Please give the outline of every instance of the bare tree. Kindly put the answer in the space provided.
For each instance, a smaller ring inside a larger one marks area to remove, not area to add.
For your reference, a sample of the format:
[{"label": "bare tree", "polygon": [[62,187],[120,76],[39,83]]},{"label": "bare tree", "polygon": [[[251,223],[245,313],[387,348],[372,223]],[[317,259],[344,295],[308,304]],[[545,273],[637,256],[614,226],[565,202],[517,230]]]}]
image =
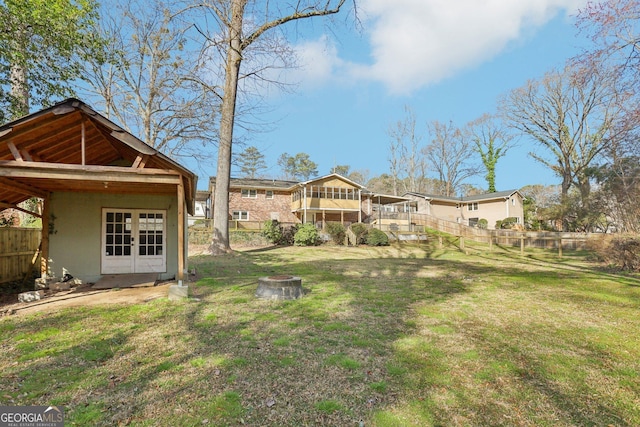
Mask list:
[{"label": "bare tree", "polygon": [[638,180],[637,169],[633,167],[640,156],[640,146],[637,131],[640,112],[638,97],[640,93],[640,0],[606,0],[598,2],[589,2],[579,12],[577,20],[578,26],[582,32],[590,37],[593,43],[588,49],[573,59],[573,63],[582,68],[595,69],[607,67],[617,77],[618,85],[636,100],[627,104],[624,111],[617,112],[617,127],[624,129],[622,136],[611,141],[606,150],[606,163],[597,170],[596,178],[601,187],[597,189],[598,204],[606,209],[608,216],[616,220],[615,228],[619,230],[636,231],[640,228],[638,224],[638,208],[640,201],[640,195],[637,190]]},{"label": "bare tree", "polygon": [[577,18],[577,27],[594,42],[590,48],[574,59],[574,63],[590,68],[597,64],[607,63],[609,67],[616,67],[615,73],[630,82],[637,92],[640,85],[640,33],[638,25],[640,21],[640,0],[603,0],[595,2],[589,2],[579,12]]},{"label": "bare tree", "polygon": [[390,141],[389,150],[389,170],[390,172],[389,179],[391,186],[391,191],[393,195],[398,195],[399,191],[399,182],[401,179],[401,159],[403,155],[403,146],[401,145],[402,141],[392,137]]},{"label": "bare tree", "polygon": [[470,123],[469,127],[475,147],[476,152],[480,155],[486,173],[485,178],[488,185],[488,192],[492,193],[496,191],[496,166],[499,159],[505,156],[512,145],[513,136],[508,134],[505,129],[501,127],[496,118],[486,114],[478,119]]},{"label": "bare tree", "polygon": [[[213,211],[214,225],[214,234],[211,249],[213,253],[226,252],[230,250],[228,220],[230,175],[239,83],[243,75],[242,64],[252,52],[264,58],[287,54],[277,49],[271,49],[268,42],[260,46],[259,41],[270,41],[269,34],[273,35],[276,28],[280,28],[289,22],[336,14],[342,9],[347,0],[304,0],[293,2],[251,2],[247,0],[206,0],[190,5],[189,9],[197,8],[207,13],[208,27],[199,29],[206,40],[206,47],[224,56],[224,82],[222,89],[211,87],[221,96],[222,104],[220,122],[216,187],[215,186]],[[252,77],[269,81],[264,68],[251,72]],[[263,49],[250,50],[257,45]]]},{"label": "bare tree", "polygon": [[549,168],[561,178],[561,196],[563,205],[567,200],[570,188],[575,184],[581,195],[583,206],[587,207],[590,188],[589,175],[586,173],[606,147],[620,139],[628,130],[626,126],[622,126],[616,120],[624,116],[625,94],[616,90],[614,75],[596,70],[576,69],[568,67],[561,71],[550,71],[542,79],[529,81],[526,85],[513,91],[505,97],[501,105],[501,110],[511,126],[531,138],[544,151],[532,150],[529,155]]},{"label": "bare tree", "polygon": [[398,195],[401,192],[421,192],[425,190],[424,185],[427,170],[425,157],[421,149],[422,137],[418,132],[416,128],[416,119],[415,114],[410,107],[405,107],[406,117],[389,127],[388,134],[391,139],[390,146],[390,170],[393,181],[394,189],[394,195]]},{"label": "bare tree", "polygon": [[480,168],[472,162],[474,152],[472,140],[467,133],[453,125],[453,123],[445,124],[434,120],[429,126],[431,141],[423,150],[432,168],[436,173],[441,187],[438,192],[448,197],[455,196],[457,191],[461,190],[464,180],[478,174]]},{"label": "bare tree", "polygon": [[366,182],[367,189],[373,192],[385,194],[393,194],[393,186],[392,179],[391,175],[387,174],[381,174],[381,175],[373,177]]},{"label": "bare tree", "polygon": [[123,2],[106,10],[98,30],[110,42],[104,53],[105,61],[101,63],[93,62],[87,64],[86,76],[91,85],[90,94],[99,98],[98,107],[102,107],[106,116],[118,122],[127,130],[138,135],[148,144],[174,158],[187,156],[201,160],[206,159],[207,147],[218,140],[215,122],[219,104],[218,98],[193,81],[200,71],[196,59],[199,52],[190,52],[186,49],[187,41],[186,32],[188,28],[173,17],[165,2],[136,0],[131,2]]}]

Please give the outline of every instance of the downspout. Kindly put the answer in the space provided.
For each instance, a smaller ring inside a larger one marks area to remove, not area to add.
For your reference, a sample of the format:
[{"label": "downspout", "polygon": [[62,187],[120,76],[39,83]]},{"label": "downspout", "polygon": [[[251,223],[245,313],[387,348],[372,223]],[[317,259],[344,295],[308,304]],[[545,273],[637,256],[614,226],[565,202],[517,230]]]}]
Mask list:
[{"label": "downspout", "polygon": [[358,222],[361,223],[362,221],[362,191],[360,188],[358,191],[359,206],[358,215]]}]

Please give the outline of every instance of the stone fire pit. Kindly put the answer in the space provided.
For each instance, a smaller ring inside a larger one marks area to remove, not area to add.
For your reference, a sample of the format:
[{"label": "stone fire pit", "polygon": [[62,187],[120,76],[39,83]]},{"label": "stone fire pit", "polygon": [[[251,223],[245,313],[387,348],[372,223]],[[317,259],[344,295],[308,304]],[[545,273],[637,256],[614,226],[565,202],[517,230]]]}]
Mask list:
[{"label": "stone fire pit", "polygon": [[259,278],[256,293],[256,297],[269,299],[286,300],[296,299],[302,297],[304,293],[301,283],[301,278],[288,275],[277,275],[275,276],[265,277]]}]

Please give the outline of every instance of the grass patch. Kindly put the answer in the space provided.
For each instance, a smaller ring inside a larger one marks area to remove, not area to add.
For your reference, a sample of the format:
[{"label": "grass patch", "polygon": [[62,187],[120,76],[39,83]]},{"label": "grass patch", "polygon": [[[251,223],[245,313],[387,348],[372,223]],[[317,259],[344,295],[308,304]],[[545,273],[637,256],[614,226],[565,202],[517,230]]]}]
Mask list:
[{"label": "grass patch", "polygon": [[[181,303],[160,299],[145,304],[100,306],[0,318],[0,395],[5,405],[62,405],[69,425],[90,426],[133,425],[235,426],[364,425],[375,427],[400,426],[528,425],[551,426],[597,425],[640,426],[640,315],[640,281],[637,275],[612,273],[591,262],[586,253],[569,253],[560,261],[556,253],[529,250],[525,258],[517,250],[469,246],[469,256],[446,244],[443,250],[406,244],[383,247],[287,247],[235,253],[217,257],[198,256],[189,260],[201,278],[191,288],[198,297]],[[301,277],[308,294],[295,301],[266,301],[253,297],[259,277],[285,273]]]},{"label": "grass patch", "polygon": [[329,413],[340,411],[343,409],[342,405],[338,402],[334,400],[322,400],[315,405],[316,409],[322,412]]}]

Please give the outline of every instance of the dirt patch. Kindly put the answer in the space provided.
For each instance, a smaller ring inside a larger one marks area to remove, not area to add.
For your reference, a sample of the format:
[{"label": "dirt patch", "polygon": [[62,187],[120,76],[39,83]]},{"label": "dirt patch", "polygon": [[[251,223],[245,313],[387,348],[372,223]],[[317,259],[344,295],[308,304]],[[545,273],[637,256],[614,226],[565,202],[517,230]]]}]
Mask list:
[{"label": "dirt patch", "polygon": [[89,284],[79,286],[69,291],[47,294],[43,299],[27,303],[17,302],[17,295],[5,295],[0,304],[0,316],[7,315],[14,315],[29,314],[44,311],[48,312],[70,307],[91,306],[109,304],[134,304],[147,302],[158,298],[167,297],[170,283],[163,283],[156,286],[120,289],[95,290],[91,288]]}]

